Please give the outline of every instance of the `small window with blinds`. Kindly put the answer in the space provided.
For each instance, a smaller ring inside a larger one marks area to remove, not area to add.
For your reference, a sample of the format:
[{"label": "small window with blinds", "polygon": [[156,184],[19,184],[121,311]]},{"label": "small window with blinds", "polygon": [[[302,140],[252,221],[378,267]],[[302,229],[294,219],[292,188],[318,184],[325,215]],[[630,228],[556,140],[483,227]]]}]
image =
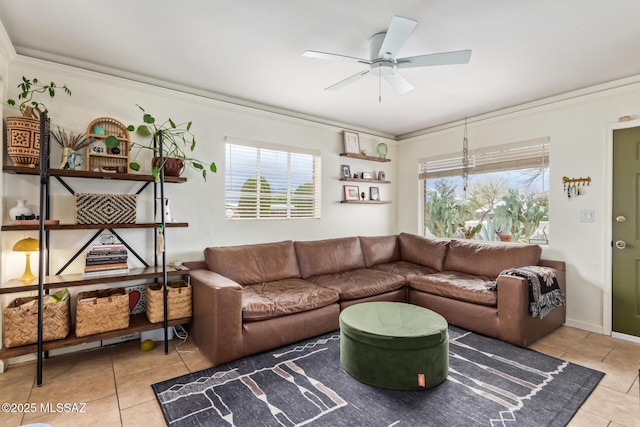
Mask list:
[{"label": "small window with blinds", "polygon": [[320,181],[320,155],[319,151],[226,137],[226,148],[225,193],[227,219],[296,219],[303,218],[320,219]]},{"label": "small window with blinds", "polygon": [[464,193],[462,175],[464,170],[461,154],[421,159],[418,163],[418,177],[421,182],[421,191],[423,214],[423,232],[426,237],[465,238],[495,241],[507,241],[548,244],[549,238],[548,183],[550,138],[541,138],[485,148],[470,153],[468,171],[469,175],[468,190]]}]

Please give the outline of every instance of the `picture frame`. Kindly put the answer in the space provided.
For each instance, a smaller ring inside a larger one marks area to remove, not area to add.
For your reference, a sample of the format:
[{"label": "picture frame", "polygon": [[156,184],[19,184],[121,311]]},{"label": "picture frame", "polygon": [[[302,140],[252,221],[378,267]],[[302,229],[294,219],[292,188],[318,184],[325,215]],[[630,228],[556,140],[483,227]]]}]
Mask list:
[{"label": "picture frame", "polygon": [[384,171],[379,171],[377,176],[377,180],[381,181],[385,181],[386,179],[386,175]]},{"label": "picture frame", "polygon": [[379,201],[380,199],[379,191],[379,187],[370,187],[370,200]]},{"label": "picture frame", "polygon": [[344,179],[350,179],[351,177],[350,165],[341,165],[341,178]]},{"label": "picture frame", "polygon": [[361,175],[361,179],[364,179],[369,180],[373,179],[373,174],[370,172],[362,172]]},{"label": "picture frame", "polygon": [[351,153],[360,154],[359,135],[357,132],[350,131],[344,130],[344,147],[345,153]]},{"label": "picture frame", "polygon": [[359,187],[356,185],[345,185],[343,186],[344,196],[344,200],[347,201],[356,201],[360,200]]}]

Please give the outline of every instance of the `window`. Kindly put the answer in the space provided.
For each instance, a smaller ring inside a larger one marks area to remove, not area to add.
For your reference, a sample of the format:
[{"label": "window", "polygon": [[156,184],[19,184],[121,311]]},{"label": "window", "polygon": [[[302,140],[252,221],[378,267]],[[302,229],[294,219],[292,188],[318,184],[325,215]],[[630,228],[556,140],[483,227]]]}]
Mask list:
[{"label": "window", "polygon": [[273,219],[320,218],[320,154],[316,151],[237,139],[227,137],[226,142],[226,161],[225,183],[226,219]]},{"label": "window", "polygon": [[474,238],[484,240],[501,240],[547,244],[549,237],[548,203],[549,137],[486,148],[469,154],[469,184],[465,195],[463,188],[462,176],[463,168],[461,155],[452,155],[420,160],[418,165],[423,211],[423,232],[425,236],[438,237]]}]

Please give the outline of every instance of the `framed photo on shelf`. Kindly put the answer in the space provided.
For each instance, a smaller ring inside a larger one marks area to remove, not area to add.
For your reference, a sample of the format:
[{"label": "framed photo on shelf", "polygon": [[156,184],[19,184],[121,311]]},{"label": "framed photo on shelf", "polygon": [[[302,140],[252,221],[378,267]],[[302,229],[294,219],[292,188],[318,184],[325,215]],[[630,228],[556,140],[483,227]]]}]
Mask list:
[{"label": "framed photo on shelf", "polygon": [[341,178],[343,179],[347,179],[351,178],[350,166],[348,165],[341,165]]},{"label": "framed photo on shelf", "polygon": [[343,186],[344,196],[344,200],[347,201],[356,201],[360,200],[359,189],[359,187],[355,185],[345,185]]},{"label": "framed photo on shelf", "polygon": [[384,181],[386,180],[386,176],[384,171],[379,171],[377,177],[378,180],[380,181]]},{"label": "framed photo on shelf", "polygon": [[379,187],[370,187],[370,200],[378,201],[380,200],[379,191]]},{"label": "framed photo on shelf", "polygon": [[358,154],[360,153],[359,138],[359,134],[355,132],[344,130],[344,147],[345,153],[353,153]]}]

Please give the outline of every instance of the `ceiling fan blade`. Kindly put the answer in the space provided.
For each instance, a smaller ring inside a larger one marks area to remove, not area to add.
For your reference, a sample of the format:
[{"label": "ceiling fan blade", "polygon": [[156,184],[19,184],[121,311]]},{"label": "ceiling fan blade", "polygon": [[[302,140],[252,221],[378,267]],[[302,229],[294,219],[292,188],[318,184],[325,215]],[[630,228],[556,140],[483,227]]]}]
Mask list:
[{"label": "ceiling fan blade", "polygon": [[383,75],[387,81],[398,93],[403,94],[408,92],[414,89],[414,88],[398,71],[392,72],[394,73]]},{"label": "ceiling fan blade", "polygon": [[343,55],[314,51],[310,51],[310,50],[303,53],[303,56],[311,58],[322,59],[327,60],[349,62],[355,62],[362,63],[368,65],[372,62],[365,59],[359,58]]},{"label": "ceiling fan blade", "polygon": [[351,76],[328,87],[324,90],[336,90],[341,88],[347,85],[348,84],[353,82],[368,74],[369,70],[368,69],[361,72]]},{"label": "ceiling fan blade", "polygon": [[445,65],[454,64],[465,64],[469,62],[472,51],[470,50],[462,50],[456,51],[438,53],[402,58],[398,58],[395,65],[399,68],[405,68],[427,66]]},{"label": "ceiling fan blade", "polygon": [[395,15],[392,19],[381,46],[378,54],[378,58],[382,58],[391,59],[396,57],[397,53],[407,40],[413,31],[417,24],[417,21]]}]

